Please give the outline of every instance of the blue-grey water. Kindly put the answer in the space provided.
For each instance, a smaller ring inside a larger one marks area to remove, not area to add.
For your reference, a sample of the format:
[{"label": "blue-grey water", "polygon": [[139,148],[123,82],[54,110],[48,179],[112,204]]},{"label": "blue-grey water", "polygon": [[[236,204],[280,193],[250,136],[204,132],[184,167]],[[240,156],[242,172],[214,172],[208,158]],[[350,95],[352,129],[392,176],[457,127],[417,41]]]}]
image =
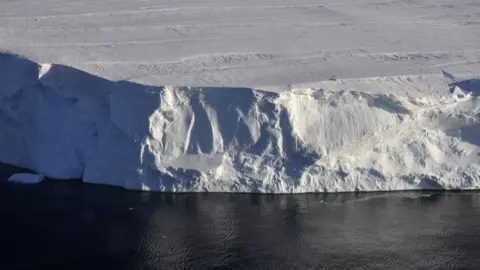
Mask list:
[{"label": "blue-grey water", "polygon": [[480,193],[442,193],[426,192],[310,195],[187,194],[182,195],[130,192],[116,188],[70,182],[47,182],[36,185],[25,185],[1,182],[0,187],[0,269],[303,269],[480,269]]}]

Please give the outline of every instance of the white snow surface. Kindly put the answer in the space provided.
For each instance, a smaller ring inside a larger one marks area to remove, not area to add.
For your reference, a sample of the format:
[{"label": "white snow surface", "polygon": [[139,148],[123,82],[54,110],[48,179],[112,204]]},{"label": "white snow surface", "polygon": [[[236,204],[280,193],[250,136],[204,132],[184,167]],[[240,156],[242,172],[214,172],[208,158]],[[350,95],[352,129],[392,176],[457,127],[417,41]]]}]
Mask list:
[{"label": "white snow surface", "polygon": [[80,178],[87,182],[121,186],[128,189],[182,192],[202,191],[279,193],[400,190],[411,189],[479,189],[480,182],[480,2],[472,0],[354,0],[254,0],[124,0],[38,1],[16,0],[0,2],[0,155],[0,161],[33,170],[49,178],[64,179]]}]

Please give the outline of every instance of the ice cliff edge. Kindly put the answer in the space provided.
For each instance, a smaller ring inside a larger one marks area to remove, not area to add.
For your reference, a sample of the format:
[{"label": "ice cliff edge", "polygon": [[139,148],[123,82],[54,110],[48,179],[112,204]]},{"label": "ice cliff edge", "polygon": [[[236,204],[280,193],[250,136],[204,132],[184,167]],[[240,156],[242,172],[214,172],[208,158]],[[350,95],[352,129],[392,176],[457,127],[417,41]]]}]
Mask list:
[{"label": "ice cliff edge", "polygon": [[448,189],[475,189],[480,187],[480,87],[476,79],[446,83],[442,76],[406,76],[349,80],[319,83],[323,87],[296,89],[280,93],[244,88],[149,86],[126,81],[110,81],[64,65],[42,64],[14,55],[0,52],[0,162],[31,169],[50,178],[63,179],[81,178],[86,182],[114,185],[132,189],[183,192],[198,191],[279,193],[392,190],[435,188]]}]

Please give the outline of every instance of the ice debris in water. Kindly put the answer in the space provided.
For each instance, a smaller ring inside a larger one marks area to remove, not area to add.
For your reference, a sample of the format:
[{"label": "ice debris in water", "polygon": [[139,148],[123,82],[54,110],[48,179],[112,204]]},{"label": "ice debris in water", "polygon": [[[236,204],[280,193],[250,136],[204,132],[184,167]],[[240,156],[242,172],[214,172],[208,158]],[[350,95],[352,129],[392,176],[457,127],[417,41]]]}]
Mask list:
[{"label": "ice debris in water", "polygon": [[27,184],[31,184],[38,183],[44,180],[44,176],[39,174],[25,173],[19,173],[17,174],[13,174],[8,180],[8,181],[13,182],[23,183]]}]

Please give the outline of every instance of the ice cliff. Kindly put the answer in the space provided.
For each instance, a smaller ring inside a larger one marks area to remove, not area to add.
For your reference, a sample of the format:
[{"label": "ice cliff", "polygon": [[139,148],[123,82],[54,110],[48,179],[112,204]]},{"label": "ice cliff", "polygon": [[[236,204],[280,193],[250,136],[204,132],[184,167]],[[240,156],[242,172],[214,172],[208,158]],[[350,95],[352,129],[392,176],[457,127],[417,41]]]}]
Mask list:
[{"label": "ice cliff", "polygon": [[198,191],[223,192],[255,192],[270,193],[360,191],[440,188],[445,189],[474,189],[480,186],[480,80],[458,80],[440,75],[405,76],[319,82],[313,87],[301,87],[278,93],[246,88],[230,88],[151,86],[125,81],[110,81],[67,66],[52,64],[43,64],[2,52],[0,60],[0,162],[31,169],[50,178],[61,179],[80,178],[84,181],[125,187],[129,189],[183,192]]}]

